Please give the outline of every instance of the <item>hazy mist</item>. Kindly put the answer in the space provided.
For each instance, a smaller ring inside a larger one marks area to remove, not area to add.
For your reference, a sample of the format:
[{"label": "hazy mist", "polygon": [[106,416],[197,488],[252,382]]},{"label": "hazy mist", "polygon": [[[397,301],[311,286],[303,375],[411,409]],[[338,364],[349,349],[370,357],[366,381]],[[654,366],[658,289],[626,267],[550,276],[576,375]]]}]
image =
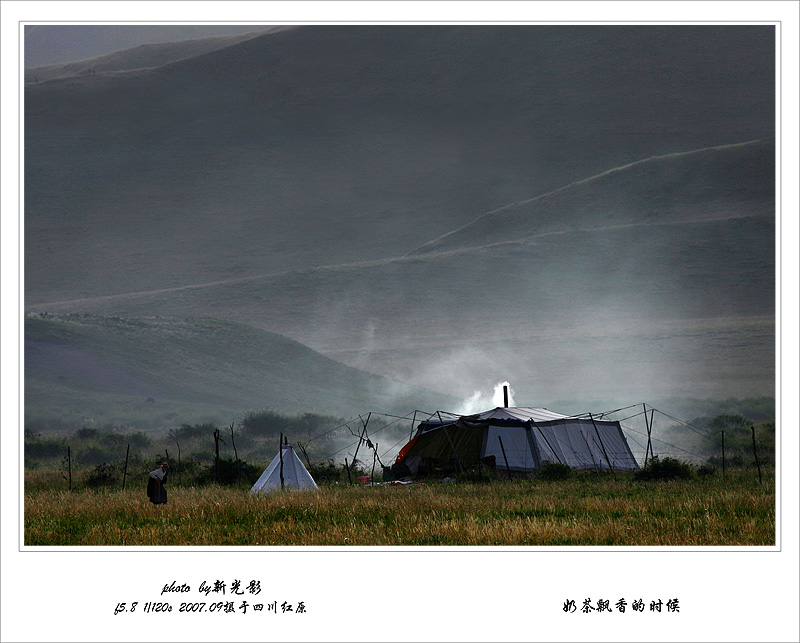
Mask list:
[{"label": "hazy mist", "polygon": [[[395,385],[410,404],[408,383],[472,412],[496,404],[495,385],[511,381],[516,405],[539,406],[562,402],[607,406],[680,397],[743,397],[775,393],[775,32],[770,26],[308,26],[237,38],[244,31],[213,31],[218,40],[188,41],[207,32],[101,27],[35,27],[26,30],[25,159],[25,307],[28,314],[81,314],[125,318],[213,318],[283,335],[347,366],[388,378],[353,397],[353,406],[375,399],[386,405]],[[291,405],[277,381],[259,394],[281,408]],[[298,412],[327,403],[311,392],[291,399]],[[72,67],[61,62],[114,52]],[[147,51],[117,49],[157,41]],[[30,367],[25,378],[32,383],[42,374]]]}]

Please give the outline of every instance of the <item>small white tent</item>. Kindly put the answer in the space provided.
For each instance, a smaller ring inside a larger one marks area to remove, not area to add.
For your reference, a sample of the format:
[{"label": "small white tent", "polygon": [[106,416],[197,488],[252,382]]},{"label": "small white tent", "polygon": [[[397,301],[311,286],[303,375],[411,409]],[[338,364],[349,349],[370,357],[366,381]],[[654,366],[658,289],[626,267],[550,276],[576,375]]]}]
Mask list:
[{"label": "small white tent", "polygon": [[250,493],[266,493],[281,489],[281,452],[283,461],[282,465],[283,487],[289,489],[304,489],[317,488],[317,485],[294,451],[291,445],[284,445],[281,451],[275,457],[250,490]]}]

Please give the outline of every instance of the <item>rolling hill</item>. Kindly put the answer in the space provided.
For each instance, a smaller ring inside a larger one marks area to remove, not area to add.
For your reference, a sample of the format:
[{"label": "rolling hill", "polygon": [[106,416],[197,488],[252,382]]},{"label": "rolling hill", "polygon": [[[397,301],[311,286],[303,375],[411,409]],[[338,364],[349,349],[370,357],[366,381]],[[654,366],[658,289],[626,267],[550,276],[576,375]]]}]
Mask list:
[{"label": "rolling hill", "polygon": [[191,25],[187,24],[105,24],[99,23],[69,24],[60,23],[56,24],[26,24],[24,28],[25,69],[56,65],[68,62],[95,59],[117,52],[134,49],[142,45],[157,47],[165,43],[169,48],[173,43],[240,35],[257,31],[277,28],[257,25],[227,25],[203,23]]},{"label": "rolling hill", "polygon": [[115,54],[116,69],[28,84],[25,91],[25,309],[30,313],[87,314],[105,317],[210,317],[281,334],[348,365],[462,398],[505,378],[533,405],[556,399],[649,399],[678,395],[771,395],[775,379],[775,83],[773,26],[428,26],[303,27],[258,35],[189,55],[155,54],[142,69],[135,51]]},{"label": "rolling hill", "polygon": [[696,393],[714,397],[735,390],[744,395],[769,395],[774,375],[774,184],[767,169],[774,153],[772,144],[757,143],[644,162],[489,215],[405,256],[127,294],[49,303],[47,310],[135,316],[152,314],[202,316],[211,307],[232,319],[285,334],[347,364],[464,397],[501,379],[528,382],[540,400],[568,396],[609,399],[617,389],[645,397]]},{"label": "rolling hill", "polygon": [[[162,66],[167,63],[200,55],[247,40],[259,33],[272,32],[285,29],[285,27],[253,27],[253,31],[244,34],[201,37],[173,42],[158,42],[127,48],[98,56],[81,56],[76,60],[36,66],[26,65],[25,76],[25,83],[40,83],[53,80],[89,75],[149,69]],[[35,37],[36,32],[26,32],[26,38]]]},{"label": "rolling hill", "polygon": [[[774,131],[774,70],[763,52],[774,36],[772,28],[624,28],[558,27],[532,30],[512,27],[311,27],[267,34],[202,54],[141,71],[80,76],[25,87],[26,303],[36,304],[82,296],[130,292],[404,254],[486,212],[650,156],[771,137]],[[557,214],[568,226],[571,213]]]},{"label": "rolling hill", "polygon": [[248,410],[270,409],[290,415],[302,410],[349,417],[375,408],[385,412],[413,410],[415,404],[451,405],[452,400],[340,364],[284,337],[243,325],[206,319],[100,317],[91,315],[27,316],[25,322],[25,383],[26,424],[51,429],[63,426],[79,426],[82,422],[161,427],[212,418],[218,422],[237,420]]}]

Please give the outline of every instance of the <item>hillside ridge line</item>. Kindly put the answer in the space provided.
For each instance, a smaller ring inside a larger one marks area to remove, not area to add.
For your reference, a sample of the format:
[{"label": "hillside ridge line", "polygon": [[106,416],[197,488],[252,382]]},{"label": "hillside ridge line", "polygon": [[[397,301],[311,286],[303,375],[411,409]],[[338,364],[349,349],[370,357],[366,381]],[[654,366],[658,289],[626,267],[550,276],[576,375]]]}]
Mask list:
[{"label": "hillside ridge line", "polygon": [[701,148],[693,150],[669,153],[664,155],[655,155],[616,167],[586,178],[578,180],[550,191],[525,200],[503,205],[482,214],[470,222],[421,245],[406,254],[411,255],[419,253],[424,254],[426,247],[433,245],[476,224],[486,218],[506,210],[534,202],[559,193],[573,187],[594,181],[604,177],[636,166],[654,161],[696,154],[708,151],[717,151],[756,144],[763,141],[763,139],[754,139],[749,141]]},{"label": "hillside ridge line", "polygon": [[[765,139],[754,139],[745,142],[713,146],[649,157],[607,170],[601,173],[571,183],[528,199],[504,205],[484,213],[472,221],[402,255],[379,259],[315,266],[212,281],[164,288],[37,303],[24,306],[27,313],[41,311],[48,306],[65,306],[90,302],[111,301],[229,285],[312,272],[378,266],[399,262],[413,261],[425,257],[444,257],[511,245],[529,245],[536,239],[557,235],[579,232],[593,232],[652,225],[678,225],[718,219],[714,216],[688,221],[627,223],[591,228],[570,229],[561,231],[551,231],[514,240],[495,242],[478,246],[472,246],[436,251],[426,251],[422,249],[471,226],[483,219],[499,212],[540,200],[568,189],[641,164],[663,159],[752,145]],[[730,218],[743,218],[750,215],[744,215]]]}]

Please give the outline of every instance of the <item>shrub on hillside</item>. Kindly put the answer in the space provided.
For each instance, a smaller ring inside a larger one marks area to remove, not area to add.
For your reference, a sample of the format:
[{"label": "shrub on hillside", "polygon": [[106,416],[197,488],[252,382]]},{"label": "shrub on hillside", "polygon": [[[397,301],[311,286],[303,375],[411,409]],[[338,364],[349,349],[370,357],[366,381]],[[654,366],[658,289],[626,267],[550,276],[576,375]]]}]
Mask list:
[{"label": "shrub on hillside", "polygon": [[185,423],[178,428],[168,430],[168,436],[171,440],[179,442],[186,442],[199,439],[207,439],[213,441],[213,436],[216,426],[212,423],[209,422],[201,424],[193,425],[189,423]]},{"label": "shrub on hillside", "polygon": [[220,458],[218,471],[213,463],[210,465],[199,470],[195,478],[196,482],[201,485],[208,484],[234,485],[238,483],[254,484],[262,473],[262,469],[252,466],[242,459],[238,460],[227,458]]},{"label": "shrub on hillside", "polygon": [[307,413],[295,416],[286,416],[271,410],[264,410],[256,412],[250,412],[241,420],[240,425],[245,435],[249,437],[270,437],[275,438],[282,433],[292,441],[298,439],[309,439],[327,429],[341,424],[341,419],[329,416],[325,416],[313,413]]},{"label": "shrub on hillside", "polygon": [[[746,460],[742,455],[732,455],[728,453],[725,460],[726,466],[731,467],[741,467],[745,466]],[[707,459],[708,466],[721,467],[723,461],[720,456],[712,456]]]},{"label": "shrub on hillside", "polygon": [[87,487],[94,488],[109,486],[116,484],[118,480],[116,469],[113,465],[105,463],[101,463],[94,468],[85,479],[85,483]]},{"label": "shrub on hillside", "polygon": [[95,428],[87,427],[83,427],[75,432],[74,437],[79,440],[91,440],[96,439],[99,435],[99,430]]},{"label": "shrub on hillside", "polygon": [[710,477],[715,475],[717,470],[716,467],[710,464],[705,464],[700,466],[697,470],[698,475],[701,477]]},{"label": "shrub on hillside", "polygon": [[120,433],[113,431],[103,431],[85,426],[74,433],[73,439],[78,442],[78,447],[74,451],[76,463],[94,466],[106,462],[124,459],[129,446],[133,454],[150,446],[150,440],[144,432]]},{"label": "shrub on hillside", "polygon": [[78,449],[76,454],[74,451],[75,463],[83,465],[98,465],[108,461],[116,459],[119,454],[119,448],[112,449],[96,446],[89,446]]},{"label": "shrub on hillside", "polygon": [[37,435],[35,438],[31,439],[26,438],[24,445],[24,451],[26,459],[48,459],[63,456],[67,450],[67,443],[62,439],[46,438],[42,438]]},{"label": "shrub on hillside", "polygon": [[690,479],[693,475],[693,469],[689,464],[670,457],[660,458],[656,456],[651,458],[647,465],[634,474],[635,480],[657,480]]},{"label": "shrub on hillside", "polygon": [[343,465],[337,466],[332,459],[325,462],[306,467],[312,477],[317,483],[322,483],[347,482],[347,474]]}]

